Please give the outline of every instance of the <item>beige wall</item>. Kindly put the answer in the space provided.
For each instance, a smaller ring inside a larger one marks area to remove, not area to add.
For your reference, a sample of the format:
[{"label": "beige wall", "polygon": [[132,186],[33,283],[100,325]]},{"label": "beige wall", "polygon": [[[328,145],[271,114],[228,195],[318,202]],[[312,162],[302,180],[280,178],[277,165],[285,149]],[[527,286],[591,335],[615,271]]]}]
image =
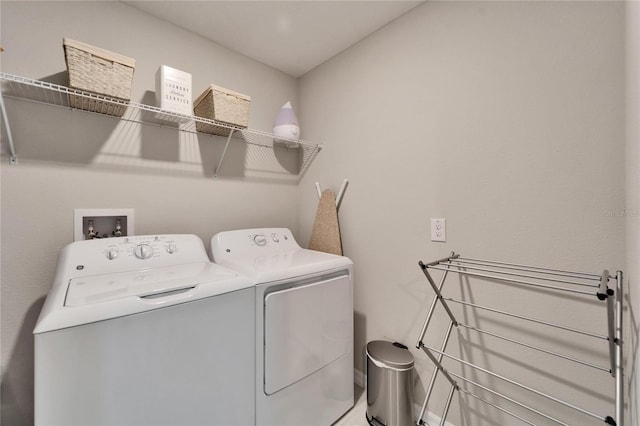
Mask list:
[{"label": "beige wall", "polygon": [[[134,208],[136,234],[175,233],[195,233],[206,241],[215,233],[222,230],[261,226],[284,226],[297,232],[297,194],[295,184],[269,175],[265,178],[242,177],[251,174],[250,154],[238,145],[223,168],[233,176],[213,179],[212,173],[220,154],[222,143],[205,136],[179,136],[175,131],[148,126],[141,127],[86,113],[36,105],[8,99],[7,103],[20,165],[12,166],[4,159],[1,178],[2,228],[2,423],[8,425],[28,425],[33,423],[33,341],[31,332],[53,276],[57,254],[62,247],[73,240],[73,208]],[[65,82],[62,38],[67,37],[90,43],[137,59],[132,100],[153,103],[156,69],[163,63],[192,73],[194,93],[201,91],[211,82],[252,96],[250,127],[268,131],[279,108],[290,98],[295,105],[297,92],[295,79],[118,2],[1,2],[0,6],[2,22],[2,71],[32,78]]]},{"label": "beige wall", "polygon": [[[1,290],[2,422],[15,426],[32,423],[32,329],[51,279],[59,249],[71,240],[73,207],[135,207],[137,233],[193,232],[206,239],[219,230],[251,226],[289,226],[306,246],[317,203],[314,182],[336,190],[346,176],[351,182],[340,211],[345,253],[355,261],[356,369],[363,371],[363,348],[367,341],[380,338],[414,344],[432,295],[416,261],[437,259],[454,250],[465,255],[588,271],[625,269],[629,265],[627,280],[635,281],[637,238],[628,239],[625,251],[625,232],[637,232],[637,199],[637,128],[629,125],[638,110],[637,103],[628,103],[625,136],[625,5],[617,2],[428,2],[297,80],[119,3],[0,2],[3,71],[31,77],[59,80],[65,68],[60,40],[65,36],[95,44],[138,59],[133,100],[148,101],[156,68],[162,63],[192,72],[195,92],[211,81],[253,96],[250,126],[268,131],[275,111],[288,99],[296,101],[305,139],[321,141],[326,145],[299,186],[262,179],[246,179],[241,150],[230,165],[234,177],[215,180],[210,175],[220,150],[217,142],[189,139],[178,144],[172,131],[145,127],[140,133],[106,118],[9,101],[20,165],[1,164],[2,250]],[[527,351],[513,353],[488,339],[452,345],[454,351],[465,350],[473,360],[596,411],[609,412],[611,405],[609,379],[596,376],[576,385],[571,382],[584,371],[543,357],[531,360]],[[508,287],[467,287],[467,283],[451,280],[447,289],[490,303],[498,300],[506,310],[528,310],[543,317],[601,330],[603,317],[591,314],[592,303],[550,298],[537,292],[516,292]],[[481,405],[456,396],[448,419],[456,425],[513,424],[513,420]],[[580,357],[606,364],[606,358],[582,342],[554,334],[553,343]],[[529,336],[543,345],[548,336],[468,312],[469,320]],[[432,368],[424,355],[413,350],[417,363],[416,395],[421,398]],[[447,217],[447,243],[430,243],[428,229],[430,217]],[[524,399],[574,423],[601,424],[535,399]],[[637,18],[630,20],[626,53],[637,51]],[[444,319],[439,311],[427,340],[437,346]],[[439,415],[447,388],[440,380],[431,410]],[[637,56],[626,63],[627,87],[633,87]],[[137,149],[117,150],[122,139]],[[629,292],[637,308],[637,287]]]},{"label": "beige wall", "polygon": [[[300,229],[305,237],[314,217],[314,181],[336,190],[345,176],[351,180],[340,214],[344,250],[355,262],[356,369],[363,371],[363,346],[372,339],[390,339],[414,346],[433,294],[416,263],[444,257],[454,250],[468,256],[599,273],[605,268],[614,271],[625,267],[624,4],[615,2],[427,2],[301,78],[300,85],[301,118],[306,138],[326,140],[325,149],[299,186]],[[488,338],[461,340],[455,331],[450,349],[510,377],[608,415],[612,412],[613,381],[605,375],[572,382],[585,376],[583,369],[522,350],[512,351],[505,345]],[[452,296],[464,291],[464,298],[583,328],[604,331],[604,316],[595,302],[550,297],[540,292],[472,281],[472,287],[452,277],[445,286]],[[455,425],[514,424],[514,420],[468,398],[456,396],[448,418]],[[526,327],[472,311],[462,314],[468,322],[549,345],[544,336]],[[590,344],[551,331],[550,342],[576,356],[607,365],[606,344],[599,353]],[[592,420],[506,387],[505,392],[548,410],[572,424],[591,424]],[[414,349],[418,376],[416,394],[421,399],[433,368],[425,355]],[[429,218],[447,218],[447,243],[429,241]],[[426,338],[428,344],[439,347],[446,320],[440,308]],[[440,415],[448,388],[440,378],[430,410]],[[460,370],[454,361],[448,368]]]}]

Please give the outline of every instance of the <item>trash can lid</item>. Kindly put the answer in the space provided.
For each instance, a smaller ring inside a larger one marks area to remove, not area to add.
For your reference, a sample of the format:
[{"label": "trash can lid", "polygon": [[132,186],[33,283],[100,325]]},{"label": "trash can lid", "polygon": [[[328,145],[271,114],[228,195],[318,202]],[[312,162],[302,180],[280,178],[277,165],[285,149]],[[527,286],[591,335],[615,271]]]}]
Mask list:
[{"label": "trash can lid", "polygon": [[410,351],[401,345],[397,346],[390,342],[377,340],[378,341],[372,341],[367,344],[367,355],[373,360],[390,368],[399,369],[408,369],[414,366],[414,358]]}]

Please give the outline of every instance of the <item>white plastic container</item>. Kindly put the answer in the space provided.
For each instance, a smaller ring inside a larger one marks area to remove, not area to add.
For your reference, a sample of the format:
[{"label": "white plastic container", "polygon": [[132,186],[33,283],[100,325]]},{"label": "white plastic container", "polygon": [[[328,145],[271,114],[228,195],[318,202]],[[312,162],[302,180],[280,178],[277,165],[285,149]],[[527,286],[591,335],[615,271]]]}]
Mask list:
[{"label": "white plastic container", "polygon": [[273,132],[274,136],[274,143],[284,144],[288,148],[294,148],[299,145],[295,141],[300,138],[300,130],[297,118],[292,108],[290,101],[288,101],[280,110],[274,122]]}]

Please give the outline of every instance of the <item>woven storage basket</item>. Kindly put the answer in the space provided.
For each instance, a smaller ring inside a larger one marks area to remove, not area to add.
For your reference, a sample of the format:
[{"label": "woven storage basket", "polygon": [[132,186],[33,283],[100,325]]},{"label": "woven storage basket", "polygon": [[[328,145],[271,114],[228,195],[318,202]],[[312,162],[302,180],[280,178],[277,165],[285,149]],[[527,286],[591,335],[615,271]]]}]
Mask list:
[{"label": "woven storage basket", "polygon": [[[214,120],[230,124],[237,127],[247,128],[248,124],[251,99],[249,96],[220,87],[211,84],[194,102],[194,113],[196,116]],[[228,136],[230,132],[229,128],[196,121],[196,131],[223,136]]]},{"label": "woven storage basket", "polygon": [[117,116],[122,116],[126,110],[126,104],[130,100],[135,64],[135,60],[79,41],[63,38],[63,44],[69,77],[69,87],[109,97],[116,98],[123,103],[113,103],[76,95],[70,95],[70,107]]}]

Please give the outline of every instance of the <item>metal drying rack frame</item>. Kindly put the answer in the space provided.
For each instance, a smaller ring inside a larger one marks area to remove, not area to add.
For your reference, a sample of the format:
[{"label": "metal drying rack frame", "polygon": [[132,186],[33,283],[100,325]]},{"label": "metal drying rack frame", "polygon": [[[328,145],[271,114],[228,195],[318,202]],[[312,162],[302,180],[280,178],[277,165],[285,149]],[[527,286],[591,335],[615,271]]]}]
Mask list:
[{"label": "metal drying rack frame", "polygon": [[[470,384],[489,393],[558,424],[568,424],[524,403],[520,402],[446,369],[442,362],[445,357],[472,369],[476,370],[586,415],[600,420],[610,425],[622,426],[624,405],[623,392],[622,317],[622,292],[623,274],[620,270],[613,276],[606,269],[600,275],[462,257],[452,252],[450,256],[426,264],[420,261],[419,265],[435,294],[415,347],[423,350],[436,367],[432,375],[416,425],[426,425],[423,419],[438,373],[442,374],[451,386],[439,425],[444,425],[455,391],[462,392],[528,424],[535,425],[532,422],[459,386],[457,380]],[[486,335],[596,369],[609,374],[615,379],[615,416],[603,416],[560,399],[446,353],[446,348],[454,326]],[[607,335],[602,335],[476,304],[444,297],[442,291],[448,273],[499,281],[522,286],[530,286],[552,291],[565,292],[582,295],[595,296],[606,305]],[[450,307],[450,302],[493,313],[575,333],[608,342],[610,366],[604,367],[522,342],[458,322]],[[451,319],[440,350],[427,346],[422,342],[434,312],[435,306],[439,303]],[[443,271],[440,283],[436,284],[429,270]],[[608,286],[609,280],[615,280],[614,289]]]}]

